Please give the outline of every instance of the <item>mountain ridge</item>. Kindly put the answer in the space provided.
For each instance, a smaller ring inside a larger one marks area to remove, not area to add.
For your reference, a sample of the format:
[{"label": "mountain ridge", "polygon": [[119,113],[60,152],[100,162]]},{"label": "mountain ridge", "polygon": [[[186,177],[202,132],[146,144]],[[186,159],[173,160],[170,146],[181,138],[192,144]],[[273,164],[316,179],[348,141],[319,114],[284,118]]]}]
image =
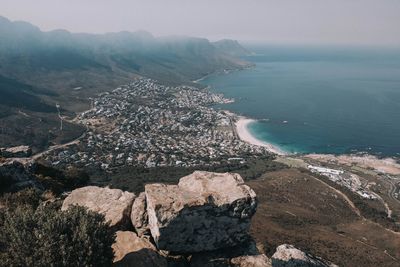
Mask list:
[{"label": "mountain ridge", "polygon": [[[39,72],[43,70],[60,71],[81,68],[85,69],[92,68],[92,72],[100,68],[105,68],[119,74],[125,71],[171,83],[186,83],[218,70],[227,69],[234,69],[249,66],[248,63],[235,56],[240,56],[237,52],[229,51],[230,48],[237,50],[239,44],[232,41],[236,46],[222,46],[217,42],[211,43],[208,39],[183,36],[175,37],[156,37],[144,31],[134,32],[120,31],[122,32],[99,34],[73,33],[60,29],[46,32],[42,31],[37,27],[27,22],[12,22],[3,17],[0,21],[0,32],[3,37],[0,43],[0,73],[4,76],[12,76],[17,79],[25,79],[30,83],[35,83],[26,76],[26,72]],[[20,74],[14,68],[17,63],[20,69],[24,68],[24,73]]]},{"label": "mountain ridge", "polygon": [[[78,112],[89,109],[91,97],[130,82],[134,79],[143,76],[158,80],[162,83],[174,85],[187,84],[199,87],[202,86],[191,82],[209,74],[220,71],[245,68],[252,65],[232,54],[227,47],[222,49],[207,39],[183,36],[155,37],[150,33],[144,31],[132,32],[123,31],[114,33],[97,34],[83,33],[74,33],[61,29],[45,31],[30,23],[22,21],[12,21],[0,16],[0,99],[0,129],[8,129],[0,132],[1,139],[0,146],[14,146],[28,143],[15,137],[15,131],[19,126],[12,123],[11,117],[26,118],[25,113],[33,118],[26,126],[40,133],[41,137],[33,136],[34,139],[48,139],[47,129],[52,129],[52,136],[57,130],[58,117],[54,107],[58,104],[62,106],[63,114],[71,117]],[[46,132],[36,127],[44,127]],[[32,123],[37,119],[36,124]]]}]

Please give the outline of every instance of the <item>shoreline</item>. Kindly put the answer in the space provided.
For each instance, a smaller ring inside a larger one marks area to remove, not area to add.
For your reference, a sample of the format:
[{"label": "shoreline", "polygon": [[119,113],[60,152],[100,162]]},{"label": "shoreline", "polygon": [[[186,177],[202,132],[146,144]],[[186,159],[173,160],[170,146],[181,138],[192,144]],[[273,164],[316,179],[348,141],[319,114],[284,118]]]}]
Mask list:
[{"label": "shoreline", "polygon": [[250,65],[242,67],[235,69],[226,69],[212,72],[203,76],[198,79],[190,81],[193,83],[199,83],[203,80],[213,75],[224,75],[229,74],[233,72],[240,71],[244,70],[249,69],[255,66],[255,64],[250,64]]},{"label": "shoreline", "polygon": [[256,120],[240,116],[236,122],[235,121],[236,132],[240,140],[241,140],[250,144],[264,147],[271,152],[278,155],[288,155],[288,154],[278,147],[270,143],[258,139],[251,134],[248,128],[249,124],[256,121]]},{"label": "shoreline", "polygon": [[[328,153],[322,154],[310,152],[311,153],[299,153],[301,154],[287,152],[277,146],[257,138],[251,134],[248,128],[249,124],[258,120],[256,120],[240,115],[228,110],[222,110],[232,118],[234,126],[234,130],[239,139],[252,145],[264,147],[269,151],[279,156],[298,156],[323,161],[335,161],[341,164],[354,164],[364,166],[372,165],[376,171],[393,175],[400,175],[400,157],[396,156],[380,156],[373,154],[371,154],[366,151],[361,154],[354,153],[332,154]],[[219,75],[227,73],[215,72],[206,75],[192,82],[198,83],[212,75]],[[249,66],[241,69],[229,70],[228,73],[250,68],[253,66]]]},{"label": "shoreline", "polygon": [[[379,158],[376,156],[369,154],[360,155],[356,154],[341,154],[339,155],[327,154],[307,153],[299,156],[308,159],[315,160],[319,162],[332,163],[349,166],[355,165],[364,168],[370,168],[376,172],[395,176],[400,175],[400,162],[394,157],[387,157]],[[267,148],[267,150],[279,156],[296,156],[296,154],[291,154],[268,142],[258,139],[251,134],[248,128],[249,124],[254,122],[257,120],[248,118],[239,115],[235,123],[236,132],[240,140],[250,144]]]}]

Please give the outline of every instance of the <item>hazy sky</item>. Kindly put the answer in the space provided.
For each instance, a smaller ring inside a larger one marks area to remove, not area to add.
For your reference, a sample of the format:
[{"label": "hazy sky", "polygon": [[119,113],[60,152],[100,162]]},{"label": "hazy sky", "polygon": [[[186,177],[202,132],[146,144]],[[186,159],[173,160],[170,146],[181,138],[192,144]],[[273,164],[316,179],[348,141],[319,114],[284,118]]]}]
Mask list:
[{"label": "hazy sky", "polygon": [[43,30],[49,30],[62,28],[75,32],[91,32],[100,33],[105,32],[146,30],[157,36],[164,35],[186,35],[211,38],[209,39],[230,38],[242,40],[259,40],[280,43],[320,43],[381,44],[400,45],[400,0],[0,0],[0,15],[7,17],[12,20],[23,20],[28,21],[38,26]]}]

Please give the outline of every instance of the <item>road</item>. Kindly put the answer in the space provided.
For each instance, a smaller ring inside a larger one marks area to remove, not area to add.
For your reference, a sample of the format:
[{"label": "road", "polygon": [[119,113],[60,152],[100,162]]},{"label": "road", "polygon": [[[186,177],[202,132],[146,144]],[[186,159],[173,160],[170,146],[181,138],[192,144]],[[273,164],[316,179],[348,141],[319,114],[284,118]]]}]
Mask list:
[{"label": "road", "polygon": [[77,144],[79,143],[81,138],[83,138],[86,134],[87,131],[84,132],[84,133],[75,139],[67,143],[51,146],[47,149],[34,155],[29,158],[32,160],[36,160],[38,159],[45,154],[46,154],[57,149],[65,147],[72,145]]},{"label": "road", "polygon": [[394,181],[394,178],[388,175],[385,175],[386,178],[388,182],[390,187],[388,193],[389,198],[390,198],[395,201],[399,203],[400,205],[400,199],[396,198],[395,193],[396,193],[398,184]]},{"label": "road", "polygon": [[355,213],[360,217],[364,219],[365,219],[361,214],[360,210],[356,207],[354,203],[343,193],[339,190],[333,187],[321,180],[313,176],[310,177],[312,177],[316,180],[328,187],[332,190],[334,191],[342,197],[348,204],[354,213]]}]

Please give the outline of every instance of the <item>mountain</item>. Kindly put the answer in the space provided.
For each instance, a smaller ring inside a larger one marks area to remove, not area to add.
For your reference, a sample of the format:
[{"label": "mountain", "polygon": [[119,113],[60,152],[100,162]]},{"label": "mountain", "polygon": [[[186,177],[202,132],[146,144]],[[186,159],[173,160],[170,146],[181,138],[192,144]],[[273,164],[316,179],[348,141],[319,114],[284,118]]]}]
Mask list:
[{"label": "mountain", "polygon": [[252,55],[252,53],[239,44],[239,42],[235,40],[225,39],[218,41],[212,43],[214,47],[216,47],[218,51],[222,52],[220,53],[225,53],[231,56],[236,57],[240,57]]},{"label": "mountain", "polygon": [[[122,32],[101,34],[71,33],[65,30],[57,30],[45,32],[30,23],[19,21],[12,21],[0,16],[0,133],[1,137],[0,146],[10,146],[30,143],[19,139],[25,135],[16,135],[16,128],[22,127],[12,122],[22,119],[33,132],[39,132],[45,137],[33,135],[30,140],[45,140],[50,135],[46,132],[50,129],[57,140],[58,117],[55,111],[56,103],[60,104],[64,114],[71,115],[89,108],[88,98],[102,92],[130,82],[134,78],[141,76],[152,78],[164,83],[175,85],[180,84],[193,84],[192,81],[218,71],[244,68],[251,64],[237,57],[240,45],[233,41],[234,45],[223,46],[219,43],[212,43],[206,39],[180,36],[157,38],[147,32]],[[78,136],[80,131],[70,134],[71,138]],[[36,128],[46,124],[45,131]],[[46,140],[39,143],[47,144]],[[36,121],[35,125],[30,124]]]},{"label": "mountain", "polygon": [[47,104],[39,97],[36,95],[52,95],[52,93],[37,89],[29,85],[21,83],[15,80],[4,77],[0,75],[0,94],[1,96],[0,101],[0,105],[11,107],[16,107],[22,109],[26,109],[31,111],[50,112],[55,112],[56,110],[54,106],[50,106]]},{"label": "mountain", "polygon": [[[224,40],[220,43],[211,43],[207,39],[188,37],[175,37],[157,38],[146,32],[124,32],[101,34],[77,34],[62,30],[43,32],[38,28],[26,22],[12,22],[5,18],[0,18],[0,74],[6,77],[12,78],[37,87],[65,93],[75,87],[97,88],[102,84],[108,88],[114,83],[125,82],[136,75],[140,75],[175,84],[186,83],[216,71],[227,69],[235,69],[248,66],[248,63],[235,57],[241,49],[237,42]],[[235,45],[223,45],[227,42]]]}]

